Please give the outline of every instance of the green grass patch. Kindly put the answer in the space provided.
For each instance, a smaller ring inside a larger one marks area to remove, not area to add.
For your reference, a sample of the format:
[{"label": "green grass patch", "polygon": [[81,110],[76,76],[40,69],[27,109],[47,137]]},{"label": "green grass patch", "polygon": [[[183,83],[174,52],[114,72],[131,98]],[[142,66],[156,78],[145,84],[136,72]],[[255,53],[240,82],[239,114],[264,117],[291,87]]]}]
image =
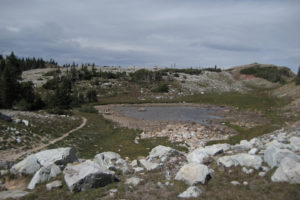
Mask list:
[{"label": "green grass patch", "polygon": [[134,141],[135,137],[141,133],[141,131],[126,128],[122,128],[118,127],[113,123],[105,119],[101,116],[97,114],[90,113],[74,112],[78,115],[83,116],[87,118],[87,122],[86,126],[79,130],[73,133],[63,140],[53,145],[49,146],[49,148],[55,148],[65,146],[69,146],[74,147],[77,151],[78,157],[83,158],[92,158],[98,153],[106,151],[111,151],[119,153],[123,158],[127,156],[133,159],[139,156],[147,156],[150,150],[158,145],[164,145],[172,147],[181,150],[186,150],[176,144],[170,142],[165,138],[155,138],[139,140],[139,144],[135,144]]}]

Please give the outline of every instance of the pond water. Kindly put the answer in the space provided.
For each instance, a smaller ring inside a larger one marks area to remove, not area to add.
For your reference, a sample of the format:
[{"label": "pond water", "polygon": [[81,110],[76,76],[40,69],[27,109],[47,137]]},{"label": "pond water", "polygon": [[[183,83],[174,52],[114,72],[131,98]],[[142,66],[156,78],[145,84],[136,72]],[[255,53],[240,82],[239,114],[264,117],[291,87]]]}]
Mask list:
[{"label": "pond water", "polygon": [[[219,107],[215,107],[183,106],[154,106],[150,107],[130,106],[120,107],[112,108],[112,110],[120,111],[124,116],[131,117],[139,119],[149,120],[172,121],[188,122],[192,122],[204,124],[209,120],[216,119],[222,119],[222,117],[216,115],[216,111],[223,109]],[[144,108],[144,112],[140,110]]]}]

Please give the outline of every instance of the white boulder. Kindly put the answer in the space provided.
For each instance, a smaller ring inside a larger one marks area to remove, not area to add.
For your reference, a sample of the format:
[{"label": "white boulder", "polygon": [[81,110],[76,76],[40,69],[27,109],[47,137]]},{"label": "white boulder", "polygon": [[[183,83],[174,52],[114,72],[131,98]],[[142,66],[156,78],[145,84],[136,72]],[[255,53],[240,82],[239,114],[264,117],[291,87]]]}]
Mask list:
[{"label": "white boulder", "polygon": [[300,162],[300,156],[296,154],[289,150],[285,149],[280,149],[274,146],[270,146],[265,150],[264,154],[264,158],[265,162],[267,162],[269,166],[273,168],[274,167],[278,166],[283,158],[289,157],[290,158],[296,161],[296,162]]},{"label": "white boulder", "polygon": [[274,182],[287,182],[295,184],[299,184],[300,182],[300,163],[288,157],[285,157],[280,163],[279,167],[272,176],[271,179]]},{"label": "white boulder", "polygon": [[180,198],[195,198],[199,197],[202,192],[198,187],[194,186],[190,186],[189,188],[177,196]]},{"label": "white boulder", "polygon": [[226,156],[220,157],[217,161],[218,165],[222,165],[226,167],[236,166],[240,165],[241,166],[252,167],[256,169],[259,169],[261,166],[263,161],[260,156],[254,155],[250,155],[246,153],[241,153],[236,155]]},{"label": "white boulder", "polygon": [[47,150],[36,153],[31,155],[27,157],[23,160],[13,166],[10,171],[14,174],[33,174],[37,171],[43,166],[48,166],[52,164],[61,165],[66,165],[67,163],[71,163],[78,160],[75,153],[75,150],[69,147],[65,148],[60,148]]},{"label": "white boulder", "polygon": [[116,180],[114,172],[111,171],[104,167],[101,167],[93,161],[88,160],[84,162],[76,165],[70,165],[65,168],[63,172],[65,181],[68,187],[71,192],[78,192],[86,190],[91,188],[95,188],[107,185],[107,184],[111,183]]},{"label": "white boulder", "polygon": [[176,173],[175,180],[182,181],[183,181],[187,184],[192,185],[199,183],[200,183],[204,184],[210,176],[211,171],[206,165],[195,163],[189,163],[185,165]]}]

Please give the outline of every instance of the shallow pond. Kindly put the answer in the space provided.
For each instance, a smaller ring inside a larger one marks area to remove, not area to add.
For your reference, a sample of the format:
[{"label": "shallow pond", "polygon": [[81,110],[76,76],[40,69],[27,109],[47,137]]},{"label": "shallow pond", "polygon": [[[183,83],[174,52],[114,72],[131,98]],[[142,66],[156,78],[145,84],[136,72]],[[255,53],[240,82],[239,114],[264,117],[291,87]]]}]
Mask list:
[{"label": "shallow pond", "polygon": [[188,106],[153,106],[149,107],[131,106],[125,106],[123,107],[116,107],[111,109],[113,110],[120,111],[124,116],[140,119],[149,120],[172,121],[190,122],[201,123],[205,123],[209,120],[216,119],[223,119],[215,113],[223,108],[217,107],[210,107]]}]

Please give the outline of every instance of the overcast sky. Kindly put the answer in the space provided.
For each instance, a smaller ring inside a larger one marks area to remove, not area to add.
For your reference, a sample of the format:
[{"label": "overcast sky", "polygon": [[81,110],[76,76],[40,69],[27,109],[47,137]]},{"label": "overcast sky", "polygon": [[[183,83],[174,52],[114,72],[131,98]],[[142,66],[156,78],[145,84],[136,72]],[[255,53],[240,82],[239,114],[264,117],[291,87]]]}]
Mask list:
[{"label": "overcast sky", "polygon": [[42,57],[47,59],[53,58],[61,64],[74,61],[79,63],[94,62],[99,65],[142,66],[170,66],[175,63],[177,67],[194,67],[215,66],[226,67],[257,62],[288,66],[295,71],[300,64],[300,0],[176,0],[40,0],[0,0],[0,53],[5,55],[13,51],[19,56]]}]

